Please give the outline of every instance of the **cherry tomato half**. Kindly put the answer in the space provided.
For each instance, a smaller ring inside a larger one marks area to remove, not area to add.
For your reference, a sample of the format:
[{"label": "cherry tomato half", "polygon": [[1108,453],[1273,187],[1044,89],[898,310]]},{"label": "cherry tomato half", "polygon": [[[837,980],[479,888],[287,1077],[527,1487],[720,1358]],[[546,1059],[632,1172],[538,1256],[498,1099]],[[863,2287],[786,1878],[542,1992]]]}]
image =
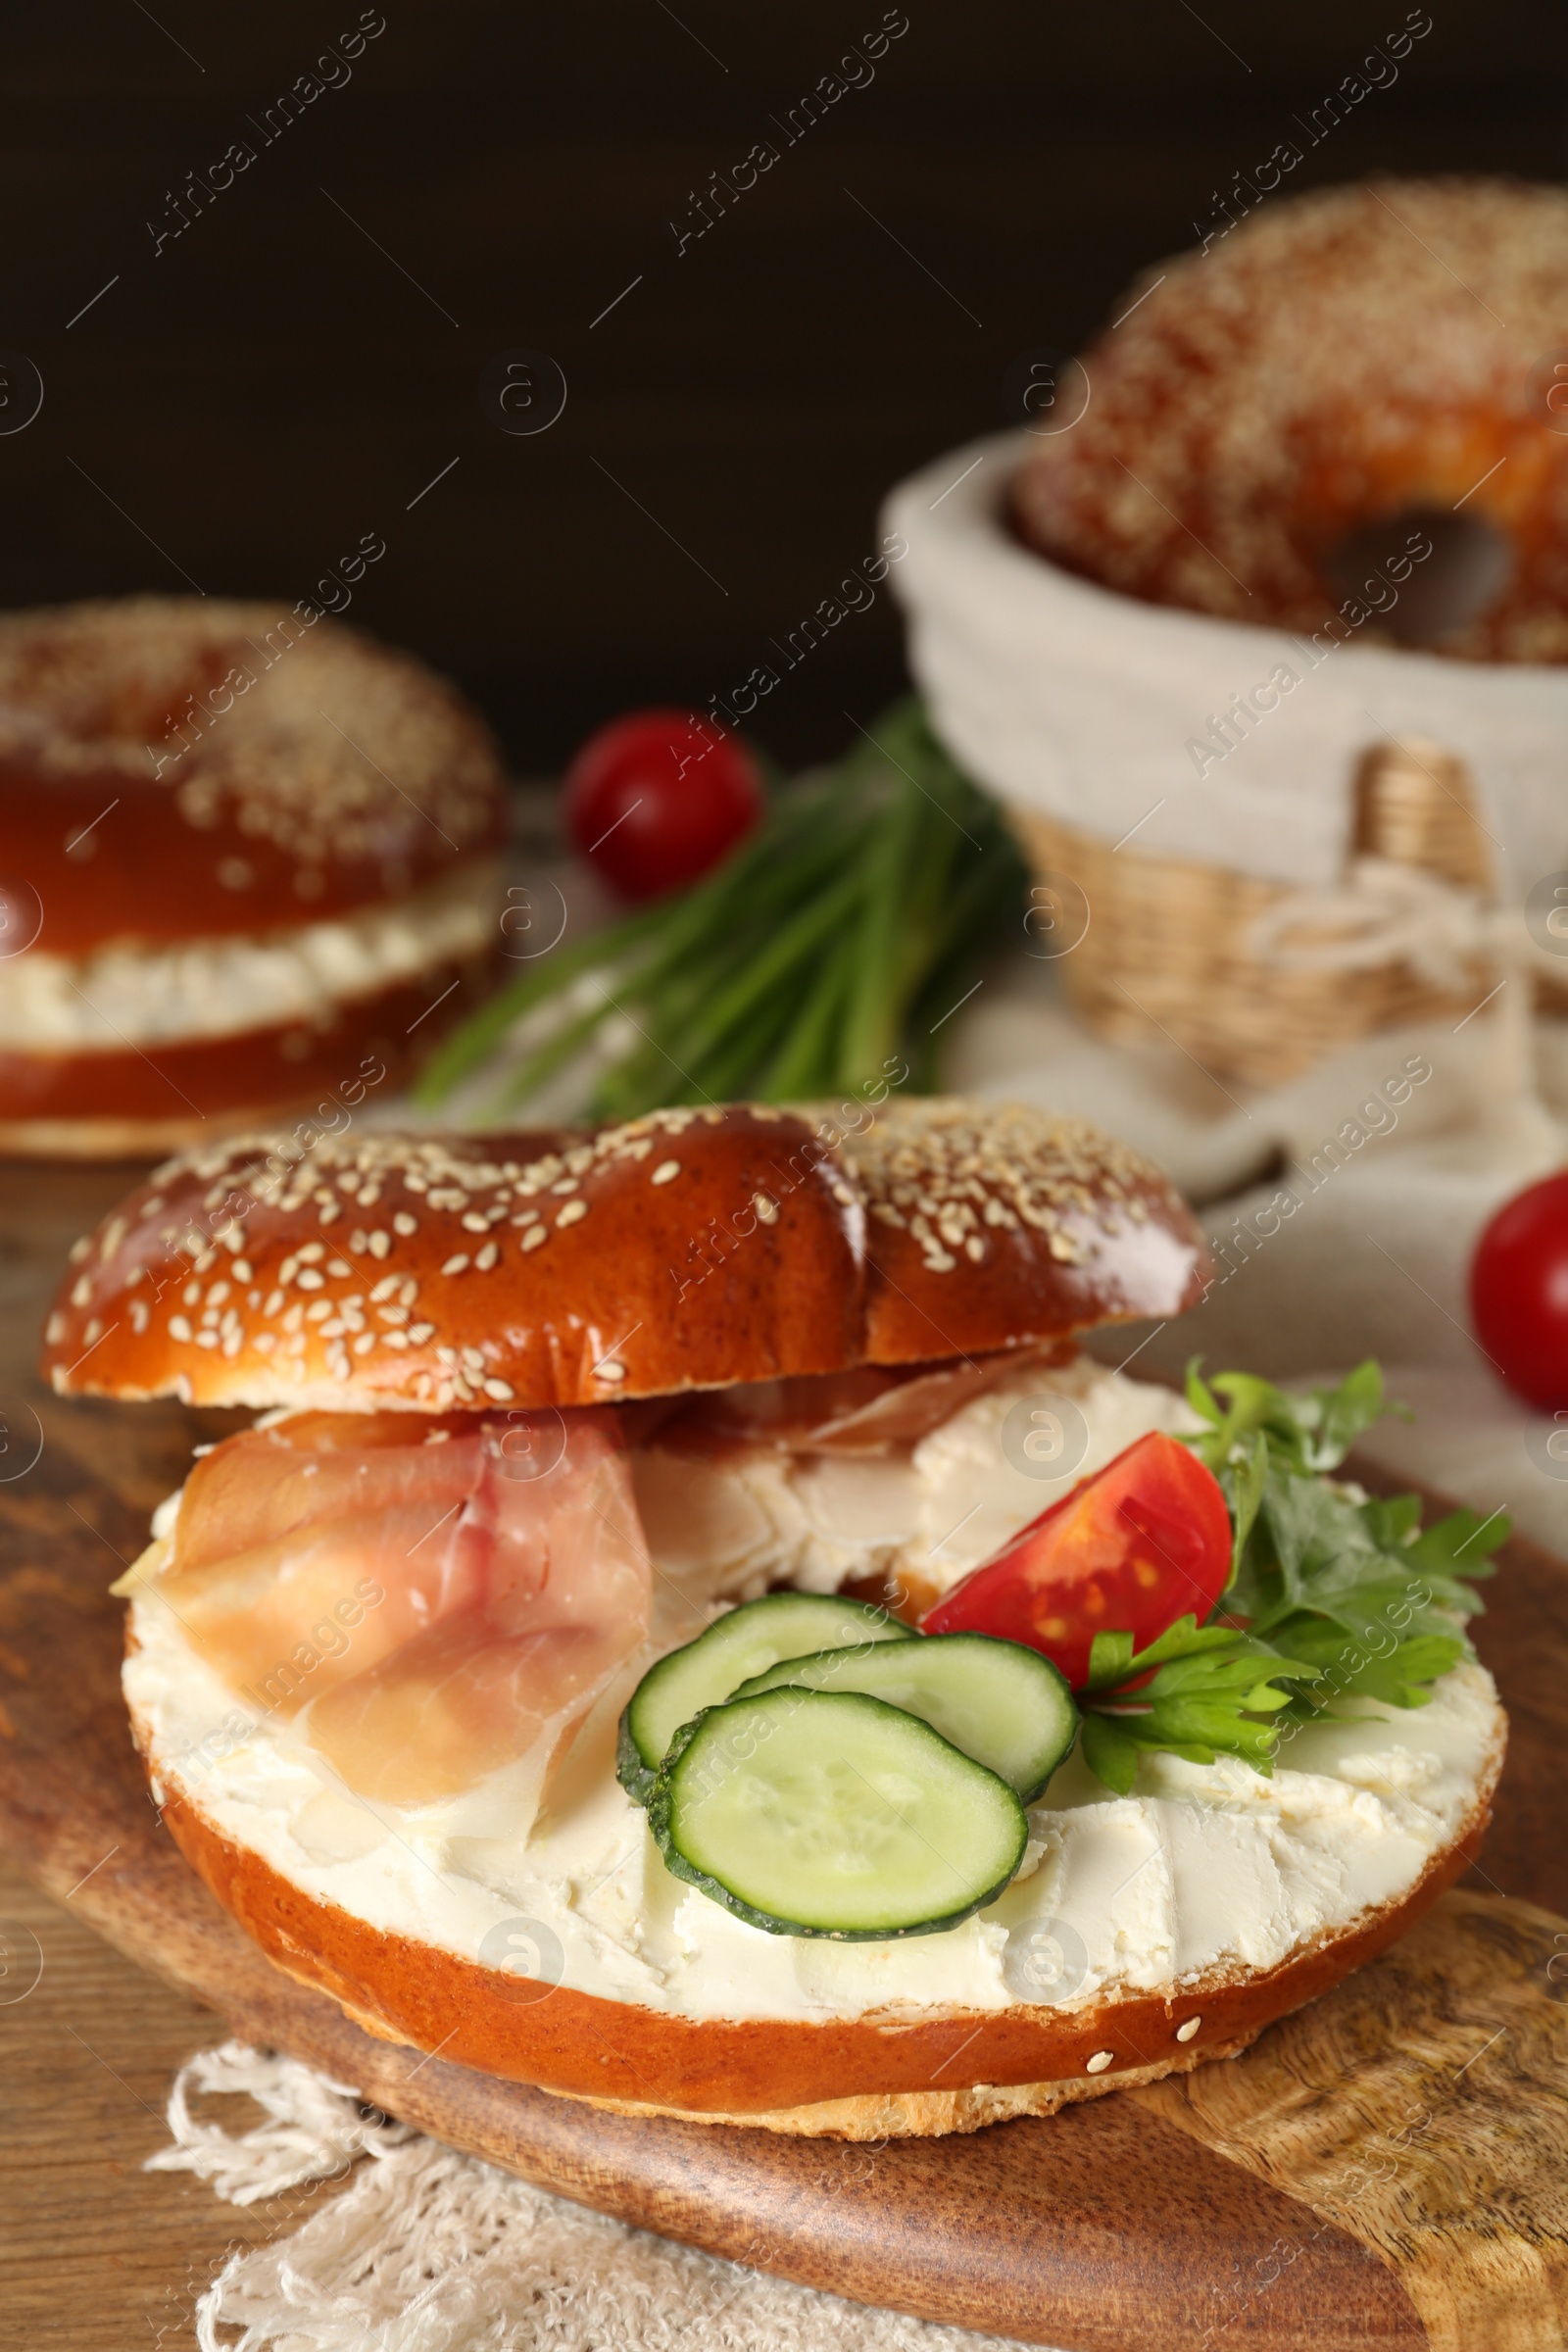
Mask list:
[{"label": "cherry tomato half", "polygon": [[1540,1408],[1551,1412],[1568,1405],[1568,1173],[1553,1175],[1523,1190],[1496,1212],[1481,1236],[1470,1267],[1471,1319],[1479,1342],[1507,1385]]},{"label": "cherry tomato half", "polygon": [[1189,1448],[1161,1432],[1142,1438],[1028,1526],[999,1557],[975,1570],[923,1619],[925,1634],[973,1631],[1004,1637],[1045,1652],[1077,1690],[1087,1680],[1092,1640],[1099,1631],[1130,1631],[1139,1649],[1189,1612],[1202,1624],[1225,1589],[1231,1566],[1232,1533],[1228,1508],[1216,1478]]},{"label": "cherry tomato half", "polygon": [[572,843],[622,897],[639,902],[700,879],[759,821],[764,803],[760,773],[752,755],[737,736],[712,720],[682,710],[659,709],[626,714],[597,731],[578,750],[565,776],[565,821]]}]

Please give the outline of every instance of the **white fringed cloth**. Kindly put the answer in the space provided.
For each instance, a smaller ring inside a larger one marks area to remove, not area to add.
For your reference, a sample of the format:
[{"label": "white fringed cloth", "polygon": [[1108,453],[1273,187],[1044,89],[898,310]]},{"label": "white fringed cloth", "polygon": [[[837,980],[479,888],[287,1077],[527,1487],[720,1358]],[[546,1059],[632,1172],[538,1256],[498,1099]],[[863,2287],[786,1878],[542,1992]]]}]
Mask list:
[{"label": "white fringed cloth", "polygon": [[[229,2041],[189,2061],[175,2080],[167,2114],[174,2144],[154,2155],[147,2169],[196,2172],[226,2202],[246,2207],[315,2182],[326,2191],[310,2217],[269,2244],[235,2251],[196,2306],[201,2352],[980,2352],[999,2340],[865,2308],[710,2257],[574,2206],[384,2118],[354,2090],[293,2060]],[[246,2094],[266,2111],[267,2122],[232,2133],[192,2114],[192,2096]]]}]

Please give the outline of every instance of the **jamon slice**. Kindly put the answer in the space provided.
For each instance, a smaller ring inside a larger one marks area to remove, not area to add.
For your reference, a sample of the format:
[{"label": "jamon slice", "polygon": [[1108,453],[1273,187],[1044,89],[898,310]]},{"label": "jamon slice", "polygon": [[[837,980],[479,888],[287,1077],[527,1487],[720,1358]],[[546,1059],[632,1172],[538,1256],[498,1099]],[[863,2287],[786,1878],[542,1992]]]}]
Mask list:
[{"label": "jamon slice", "polygon": [[521,1636],[497,1636],[482,1610],[466,1610],[409,1642],[380,1664],[321,1697],[313,1707],[308,1728],[311,1743],[353,1788],[381,1801],[411,1806],[455,1796],[501,1768],[531,1756],[537,1763],[541,1792],[569,1736],[626,1653],[609,1629],[573,1624],[547,1625]]},{"label": "jamon slice", "polygon": [[501,1766],[537,1753],[539,1791],[575,1727],[624,1660],[647,1639],[652,1574],[614,1414],[591,1409],[562,1415],[560,1457],[533,1477],[545,1455],[515,1452],[507,1424],[466,1417],[435,1425],[407,1414],[307,1417],[226,1441],[192,1473],[175,1526],[172,1560],[151,1587],[224,1680],[269,1714],[311,1710],[300,1728],[354,1789],[411,1804],[452,1795]]},{"label": "jamon slice", "polygon": [[550,1475],[526,1482],[498,1476],[492,1451],[483,1485],[468,1506],[488,1517],[491,1536],[481,1593],[470,1607],[451,1614],[313,1704],[306,1728],[312,1743],[354,1789],[386,1801],[415,1805],[453,1796],[501,1767],[534,1758],[542,1795],[574,1729],[625,1659],[646,1640],[651,1608],[651,1571],[625,1455],[610,1416],[587,1410],[569,1415],[566,1452]]},{"label": "jamon slice", "polygon": [[659,1434],[658,1443],[677,1446],[694,1442],[697,1450],[708,1436],[770,1444],[791,1451],[867,1454],[910,1447],[974,1399],[1020,1373],[1070,1359],[1071,1347],[1022,1348],[963,1361],[887,1369],[868,1366],[845,1373],[751,1384],[698,1396]]},{"label": "jamon slice", "polygon": [[224,1680],[269,1714],[291,1715],[311,1698],[367,1667],[451,1611],[473,1605],[479,1595],[488,1542],[482,1521],[466,1507],[485,1474],[484,1444],[476,1426],[431,1445],[427,1425],[397,1414],[317,1416],[229,1439],[197,1464],[182,1495],[170,1564],[152,1587],[156,1597],[174,1611],[191,1642]]},{"label": "jamon slice", "polygon": [[184,1573],[272,1542],[304,1526],[327,1520],[371,1515],[400,1502],[421,1508],[436,1493],[465,1493],[472,1475],[454,1466],[454,1440],[474,1439],[485,1422],[472,1414],[435,1417],[393,1411],[346,1414],[306,1413],[227,1439],[197,1462],[182,1492],[175,1539],[180,1567]]}]

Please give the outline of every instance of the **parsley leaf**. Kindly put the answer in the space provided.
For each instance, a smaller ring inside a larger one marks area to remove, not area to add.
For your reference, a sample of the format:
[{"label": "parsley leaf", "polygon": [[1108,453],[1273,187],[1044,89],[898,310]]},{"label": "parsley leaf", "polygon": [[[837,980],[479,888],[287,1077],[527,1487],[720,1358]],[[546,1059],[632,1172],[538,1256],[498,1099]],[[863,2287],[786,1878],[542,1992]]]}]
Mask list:
[{"label": "parsley leaf", "polygon": [[1302,1396],[1289,1394],[1254,1375],[1234,1372],[1217,1375],[1210,1385],[1202,1382],[1197,1357],[1189,1365],[1186,1383],[1188,1400],[1211,1428],[1190,1442],[1212,1470],[1232,1459],[1236,1444],[1257,1430],[1272,1440],[1275,1450],[1299,1474],[1336,1468],[1361,1433],[1392,1409],[1386,1402],[1381,1368],[1369,1358],[1334,1390],[1317,1390]]},{"label": "parsley leaf", "polygon": [[1226,1373],[1205,1384],[1196,1360],[1188,1372],[1187,1395],[1205,1426],[1186,1441],[1217,1476],[1231,1513],[1235,1547],[1230,1585],[1209,1624],[1184,1617],[1139,1653],[1126,1631],[1097,1635],[1081,1698],[1084,1758],[1106,1785],[1125,1794],[1133,1787],[1140,1751],[1160,1749],[1206,1763],[1232,1753],[1269,1774],[1283,1729],[1333,1716],[1344,1698],[1365,1698],[1404,1708],[1427,1704],[1432,1684],[1471,1651],[1462,1622],[1482,1608],[1473,1583],[1494,1573],[1490,1557],[1509,1533],[1506,1517],[1458,1510],[1422,1533],[1417,1497],[1366,1498],[1329,1477],[1358,1436],[1387,1410],[1380,1369],[1368,1360],[1336,1388],[1295,1396],[1250,1374]]}]

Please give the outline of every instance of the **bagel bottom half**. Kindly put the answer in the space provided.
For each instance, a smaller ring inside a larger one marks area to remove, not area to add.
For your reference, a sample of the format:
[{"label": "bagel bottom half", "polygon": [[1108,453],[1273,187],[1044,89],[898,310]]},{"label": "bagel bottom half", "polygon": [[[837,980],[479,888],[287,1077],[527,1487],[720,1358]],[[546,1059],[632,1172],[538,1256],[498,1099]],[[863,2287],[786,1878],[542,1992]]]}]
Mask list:
[{"label": "bagel bottom half", "polygon": [[324,1007],[320,1014],[235,1033],[154,1040],[117,1052],[46,1052],[0,1044],[0,1154],[22,1157],[116,1158],[157,1156],[267,1122],[284,1129],[297,1117],[314,1132],[349,1123],[349,1111],[374,1090],[392,1093],[452,1023],[487,994],[493,963],[487,952],[435,964],[428,972]]},{"label": "bagel bottom half", "polygon": [[[1224,1966],[1164,1995],[1124,1994],[1071,2007],[1020,2003],[997,2010],[903,2010],[822,2021],[692,2019],[557,1986],[548,1989],[412,1936],[389,1933],[304,1891],[260,1856],[222,1834],[161,1760],[157,1787],[166,1825],[204,1883],[274,1963],[297,1981],[326,1992],[367,2032],[477,2070],[631,2115],[664,2116],[853,2140],[963,2132],[1022,2115],[1049,2115],[1064,2105],[1239,2053],[1273,2021],[1321,1994],[1403,1935],[1474,1859],[1486,1831],[1505,1740],[1500,1723],[1469,1809],[1404,1893],[1320,1935],[1268,1972]],[[148,1755],[151,1730],[131,1711],[138,1746]]]}]

